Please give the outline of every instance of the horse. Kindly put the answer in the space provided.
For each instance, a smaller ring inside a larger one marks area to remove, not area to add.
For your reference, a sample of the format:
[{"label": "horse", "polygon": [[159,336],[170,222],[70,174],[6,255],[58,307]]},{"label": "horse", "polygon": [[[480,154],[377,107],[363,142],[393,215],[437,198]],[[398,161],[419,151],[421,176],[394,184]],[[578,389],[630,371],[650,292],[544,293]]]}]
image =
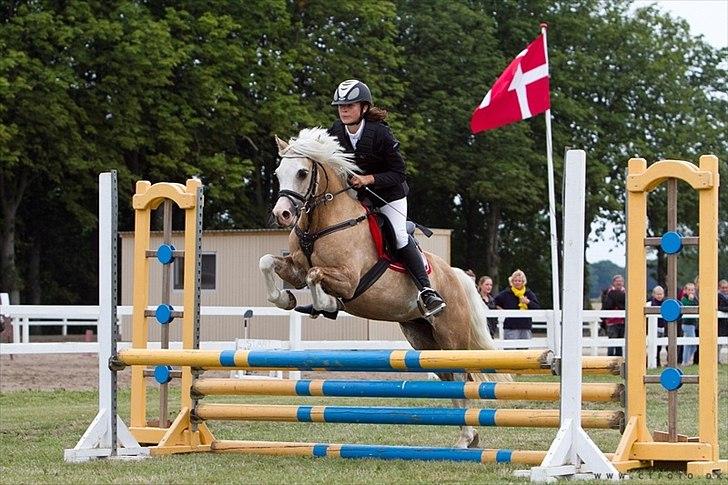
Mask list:
[{"label": "horse", "polygon": [[[351,155],[344,152],[337,139],[321,128],[306,128],[287,143],[275,136],[280,162],[275,172],[280,187],[279,196],[271,213],[279,226],[292,229],[289,238],[290,253],[285,256],[264,255],[258,264],[265,280],[268,300],[279,308],[290,310],[296,308],[296,298],[291,292],[277,287],[274,273],[295,288],[310,288],[314,310],[334,313],[342,308],[352,315],[368,319],[397,322],[409,343],[417,350],[496,349],[486,323],[486,309],[471,278],[462,269],[450,267],[444,260],[429,252],[423,252],[431,269],[430,282],[447,303],[446,308],[434,317],[423,318],[417,303],[418,290],[408,273],[384,271],[380,278],[361,294],[355,295],[360,279],[378,262],[378,254],[367,222],[367,210],[357,199],[347,180],[349,175],[358,171]],[[462,374],[439,373],[440,380],[468,380],[487,381],[510,380],[510,375],[470,373]],[[479,440],[477,432],[472,426],[462,426],[455,446],[459,448],[475,447]],[[468,407],[468,400],[453,399],[455,407]]]}]

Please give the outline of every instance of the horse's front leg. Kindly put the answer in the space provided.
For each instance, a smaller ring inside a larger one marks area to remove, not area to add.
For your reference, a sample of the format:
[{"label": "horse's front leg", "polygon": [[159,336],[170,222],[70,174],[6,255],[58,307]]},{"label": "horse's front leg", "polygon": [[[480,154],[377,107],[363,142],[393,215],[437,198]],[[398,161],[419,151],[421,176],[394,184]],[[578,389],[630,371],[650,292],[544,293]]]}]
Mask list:
[{"label": "horse's front leg", "polygon": [[283,290],[277,287],[274,274],[278,274],[282,279],[297,288],[304,286],[306,282],[304,273],[294,264],[291,256],[280,257],[266,254],[259,261],[259,267],[264,279],[269,301],[278,307],[287,310],[295,309],[296,303],[296,297],[288,290]]},{"label": "horse's front leg", "polygon": [[342,298],[352,298],[358,282],[358,278],[352,270],[346,267],[325,267],[315,266],[309,270],[306,278],[306,282],[311,292],[312,298],[312,304],[315,309],[320,311],[333,312],[339,309],[338,304],[338,300],[332,294]]}]

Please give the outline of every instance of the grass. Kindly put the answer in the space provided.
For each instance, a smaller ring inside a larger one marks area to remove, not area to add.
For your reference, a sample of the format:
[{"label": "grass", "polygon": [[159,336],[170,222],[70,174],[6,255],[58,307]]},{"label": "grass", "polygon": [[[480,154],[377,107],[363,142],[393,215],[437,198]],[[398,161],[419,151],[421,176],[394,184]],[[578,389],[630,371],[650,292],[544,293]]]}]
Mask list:
[{"label": "grass", "polygon": [[[524,482],[512,476],[512,471],[524,467],[516,465],[484,465],[464,463],[355,460],[321,460],[308,458],[264,457],[229,454],[208,454],[182,455],[136,461],[99,461],[82,464],[63,463],[63,449],[72,447],[96,413],[97,395],[92,391],[20,391],[0,394],[0,483],[210,483],[233,482],[258,483],[397,483]],[[342,443],[368,443],[448,446],[455,442],[457,431],[454,427],[275,423],[213,422],[210,426],[217,438]],[[554,430],[523,428],[480,428],[481,446],[489,448],[545,449],[553,438]],[[439,400],[408,400],[250,397],[246,398],[214,398],[216,402],[284,403],[421,406],[447,406],[450,402]],[[697,387],[686,385],[680,391],[680,412],[678,428],[681,433],[695,434],[697,426]],[[720,367],[719,439],[723,458],[728,457],[728,364]],[[649,387],[648,403],[651,429],[666,429],[666,394],[655,384]],[[588,432],[602,449],[613,452],[619,440],[618,431],[592,430]],[[556,408],[555,403],[486,402],[483,407]],[[678,475],[663,473],[632,475],[662,482],[678,481]],[[128,417],[128,392],[120,392],[120,415]],[[585,409],[609,409],[614,405],[587,403]],[[150,395],[150,413],[152,418],[157,405],[155,395]],[[179,395],[173,389],[171,403]],[[694,373],[698,370],[688,368],[685,373]],[[589,377],[588,381],[605,380]]]}]

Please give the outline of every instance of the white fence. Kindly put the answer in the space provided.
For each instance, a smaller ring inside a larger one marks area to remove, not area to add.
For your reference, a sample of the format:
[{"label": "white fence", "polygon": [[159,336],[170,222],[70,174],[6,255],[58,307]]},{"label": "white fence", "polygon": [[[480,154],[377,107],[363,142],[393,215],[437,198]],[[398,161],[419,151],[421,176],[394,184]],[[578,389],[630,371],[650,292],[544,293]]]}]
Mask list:
[{"label": "white fence", "polygon": [[[97,342],[30,342],[30,326],[60,326],[65,336],[70,325],[96,326],[98,318],[98,306],[9,305],[4,297],[0,302],[0,315],[11,316],[13,331],[13,343],[0,343],[0,354],[81,353],[98,353]],[[201,308],[201,315],[236,317],[242,321],[252,313],[253,318],[289,316],[289,341],[239,339],[235,342],[203,342],[200,347],[209,349],[244,348],[278,348],[301,349],[354,348],[362,349],[383,348],[410,348],[405,340],[397,341],[310,341],[302,340],[302,314],[271,307],[220,307],[208,306]],[[499,318],[499,333],[495,343],[500,348],[556,348],[557,344],[553,321],[555,316],[553,310],[498,310],[489,312],[489,316]],[[605,352],[607,347],[624,347],[624,339],[612,339],[599,335],[599,320],[608,317],[624,317],[624,311],[585,310],[583,314],[585,335],[584,342],[585,353],[595,356]],[[547,336],[524,340],[503,340],[502,322],[505,317],[532,317],[534,330],[545,330]],[[657,337],[657,315],[648,316],[648,360],[651,367],[655,367],[658,347],[667,345],[667,337]],[[118,317],[131,316],[132,306],[118,306]],[[698,338],[680,337],[677,342],[682,345],[698,344]],[[720,337],[719,345],[728,347],[728,337]],[[719,318],[727,318],[728,314],[719,312]],[[697,315],[685,315],[684,318],[697,318]],[[341,312],[339,318],[346,318],[348,314]],[[181,344],[172,342],[172,349]],[[151,348],[160,343],[150,343]]]}]

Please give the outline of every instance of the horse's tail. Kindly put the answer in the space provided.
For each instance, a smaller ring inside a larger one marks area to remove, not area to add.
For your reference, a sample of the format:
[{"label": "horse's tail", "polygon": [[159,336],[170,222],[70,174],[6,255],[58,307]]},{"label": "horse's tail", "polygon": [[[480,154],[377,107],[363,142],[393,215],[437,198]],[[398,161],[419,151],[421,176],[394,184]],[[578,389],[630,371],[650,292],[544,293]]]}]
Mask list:
[{"label": "horse's tail", "polygon": [[[470,310],[469,312],[470,348],[473,349],[496,350],[495,344],[488,328],[487,321],[486,307],[481,298],[472,280],[464,271],[459,268],[453,268],[466,294]],[[513,380],[509,374],[481,373],[470,373],[471,377],[476,381],[482,381],[509,382]]]}]

